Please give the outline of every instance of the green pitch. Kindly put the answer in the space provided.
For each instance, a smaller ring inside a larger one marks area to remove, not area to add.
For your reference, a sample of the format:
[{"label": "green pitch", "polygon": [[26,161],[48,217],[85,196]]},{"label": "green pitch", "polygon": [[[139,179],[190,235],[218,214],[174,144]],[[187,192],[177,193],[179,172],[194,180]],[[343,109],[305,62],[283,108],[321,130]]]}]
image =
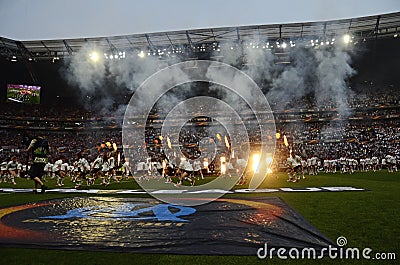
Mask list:
[{"label": "green pitch", "polygon": [[[347,174],[320,174],[316,176],[309,176],[297,183],[286,182],[286,175],[282,173],[269,175],[260,188],[274,188],[285,187],[298,188],[303,187],[348,186],[365,189],[368,191],[358,192],[285,192],[263,193],[263,196],[279,196],[296,210],[325,235],[333,241],[340,236],[346,237],[348,241],[346,247],[371,248],[375,254],[377,252],[396,253],[396,260],[379,261],[379,264],[395,264],[400,258],[399,246],[400,203],[399,197],[400,185],[400,172],[392,173],[382,171],[378,172]],[[323,260],[279,260],[276,256],[272,259],[259,260],[256,256],[200,256],[178,255],[159,255],[103,252],[69,251],[11,248],[7,248],[3,246],[0,250],[0,264],[55,264],[59,265],[66,264],[206,264],[332,264],[376,264],[378,261],[358,260],[331,260],[327,258]],[[69,194],[49,193],[41,194],[19,193],[0,193],[0,207],[2,207],[48,199],[73,196],[90,196],[81,194]],[[113,183],[106,187],[99,185],[90,188],[103,189],[138,189],[139,187],[133,180],[117,183]],[[17,179],[17,186],[1,183],[0,187],[17,188],[32,188],[32,181],[24,179]],[[259,194],[236,194],[224,195],[239,197],[261,196]],[[48,178],[47,185],[51,188],[56,188],[55,181]],[[73,188],[73,183],[66,181],[64,187]],[[123,195],[127,197],[144,195]],[[243,186],[237,186],[234,188],[246,188]],[[95,196],[108,196],[97,194]]]}]

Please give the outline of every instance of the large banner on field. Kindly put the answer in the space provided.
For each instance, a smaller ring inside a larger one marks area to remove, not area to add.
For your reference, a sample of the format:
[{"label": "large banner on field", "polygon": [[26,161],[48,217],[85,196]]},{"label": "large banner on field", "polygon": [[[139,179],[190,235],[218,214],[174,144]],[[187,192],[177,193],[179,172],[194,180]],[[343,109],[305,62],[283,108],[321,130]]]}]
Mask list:
[{"label": "large banner on field", "polygon": [[272,248],[300,248],[312,247],[319,249],[334,244],[283,201],[277,197],[255,198],[223,198],[200,206],[192,207],[168,204],[153,199],[141,198],[79,197],[73,197],[39,202],[0,209],[0,246],[29,247],[35,248],[116,251],[143,253],[196,254],[215,255],[256,255],[258,249],[266,243]]}]

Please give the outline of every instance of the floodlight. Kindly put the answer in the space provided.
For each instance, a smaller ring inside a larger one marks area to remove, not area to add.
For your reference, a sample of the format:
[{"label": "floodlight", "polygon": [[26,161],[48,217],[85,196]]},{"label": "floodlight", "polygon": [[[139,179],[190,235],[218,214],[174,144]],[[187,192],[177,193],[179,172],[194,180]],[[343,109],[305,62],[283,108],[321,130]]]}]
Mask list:
[{"label": "floodlight", "polygon": [[343,37],[343,42],[346,44],[350,43],[351,39],[351,38],[349,34],[345,34]]},{"label": "floodlight", "polygon": [[95,62],[99,61],[100,57],[98,53],[99,52],[94,51],[92,52],[91,52],[89,56],[92,61]]}]

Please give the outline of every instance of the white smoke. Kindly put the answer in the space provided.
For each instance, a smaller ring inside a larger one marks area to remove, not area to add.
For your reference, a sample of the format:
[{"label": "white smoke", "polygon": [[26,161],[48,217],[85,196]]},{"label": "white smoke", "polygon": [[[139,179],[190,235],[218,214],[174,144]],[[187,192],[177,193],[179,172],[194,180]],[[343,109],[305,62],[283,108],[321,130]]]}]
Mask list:
[{"label": "white smoke", "polygon": [[150,56],[141,58],[135,54],[124,59],[118,60],[110,60],[108,63],[108,67],[110,75],[114,77],[117,85],[122,86],[128,88],[133,93],[139,85],[147,78],[154,73],[156,73],[160,68],[160,59]]},{"label": "white smoke", "polygon": [[[88,45],[84,46],[66,62],[66,67],[64,68],[63,75],[69,84],[75,86],[79,88],[83,95],[89,95],[95,92],[96,88],[101,88],[105,80],[106,69],[104,60],[102,58],[103,51],[93,45]],[[96,53],[96,56],[98,56],[98,60],[95,64],[92,59],[93,53]]]},{"label": "white smoke", "polygon": [[[276,65],[273,51],[261,48],[260,44],[256,41],[250,46],[250,39],[240,44],[236,42],[221,43],[219,51],[212,55],[225,63],[239,67],[257,83],[265,93],[268,100],[273,103],[273,109],[280,110],[292,107],[299,108],[306,97],[318,108],[325,108],[329,106],[336,109],[340,116],[347,117],[351,114],[348,102],[352,92],[347,85],[347,81],[355,72],[351,65],[351,57],[345,48],[338,45],[333,47],[316,49],[309,47],[296,46],[286,50],[290,56],[291,63],[287,65]],[[103,51],[98,47],[91,45],[86,45],[67,62],[65,76],[69,83],[79,88],[84,98],[89,98],[97,95],[101,97],[96,103],[102,111],[106,111],[115,107],[120,114],[124,106],[114,107],[127,103],[113,102],[113,97],[108,96],[111,91],[123,88],[133,93],[144,80],[168,65],[180,61],[179,57],[173,57],[162,61],[152,55],[141,58],[135,54],[119,60],[103,60]],[[234,96],[228,91],[222,91],[211,85],[210,90],[215,92],[231,104],[243,104],[238,101],[238,97]],[[162,102],[175,104],[182,99],[182,95],[167,94],[158,105],[159,108],[163,106]],[[89,56],[95,50],[100,56],[99,60],[95,62]],[[224,78],[235,80],[235,76],[228,75]],[[260,48],[253,48],[256,44]]]},{"label": "white smoke", "polygon": [[350,56],[345,52],[339,48],[336,47],[330,51],[324,50],[320,50],[315,53],[318,65],[316,69],[317,79],[318,80],[315,91],[315,97],[317,106],[322,106],[329,101],[333,102],[333,106],[341,116],[346,117],[350,115],[349,99],[352,93],[347,84],[347,80],[353,75],[355,74],[355,70],[350,66]]},{"label": "white smoke", "polygon": [[[167,60],[161,60],[154,56],[139,57],[136,53],[129,54],[124,58],[105,59],[103,55],[105,51],[94,45],[89,44],[84,46],[65,63],[62,74],[69,84],[78,88],[81,94],[82,104],[97,111],[101,114],[121,115],[126,106],[127,102],[115,101],[119,99],[123,97],[114,97],[119,94],[123,94],[134,93],[143,81],[159,70],[174,62],[180,61],[179,58],[172,57]],[[97,60],[93,60],[93,53],[96,53]]]},{"label": "white smoke", "polygon": [[[274,103],[273,104],[275,109],[280,111],[285,109],[289,106],[297,105],[299,101],[298,100],[307,95],[314,89],[312,84],[315,77],[313,76],[315,64],[312,53],[307,49],[301,48],[295,48],[290,50],[291,63],[288,65],[283,65],[277,66],[273,69],[274,73],[269,75],[274,76],[270,82],[271,86],[266,95],[268,100]],[[295,107],[301,107],[300,105]]]},{"label": "white smoke", "polygon": [[[316,48],[298,44],[294,47],[289,47],[281,51],[289,55],[290,64],[276,64],[276,55],[270,50],[261,48],[257,43],[252,45],[243,44],[242,49],[232,48],[234,44],[221,45],[221,51],[218,53],[222,62],[229,63],[236,63],[238,67],[252,78],[262,89],[273,110],[278,112],[290,109],[305,109],[309,108],[323,110],[332,110],[338,114],[334,117],[339,117],[341,121],[336,121],[326,124],[321,132],[332,130],[339,132],[342,125],[351,114],[349,100],[355,95],[348,85],[348,81],[356,72],[351,65],[351,58],[358,55],[359,50],[352,46],[351,48],[338,44]],[[228,102],[232,102],[233,98],[226,94],[225,98]]]},{"label": "white smoke", "polygon": [[347,81],[355,74],[355,70],[351,66],[351,57],[344,49],[339,46],[325,48],[315,49],[300,47],[290,49],[291,64],[283,68],[276,77],[272,80],[270,89],[267,94],[267,98],[275,102],[276,110],[282,110],[288,107],[305,108],[310,105],[319,109],[335,108],[339,114],[347,117],[350,113],[350,109],[348,104],[349,98],[353,93],[348,87]]}]

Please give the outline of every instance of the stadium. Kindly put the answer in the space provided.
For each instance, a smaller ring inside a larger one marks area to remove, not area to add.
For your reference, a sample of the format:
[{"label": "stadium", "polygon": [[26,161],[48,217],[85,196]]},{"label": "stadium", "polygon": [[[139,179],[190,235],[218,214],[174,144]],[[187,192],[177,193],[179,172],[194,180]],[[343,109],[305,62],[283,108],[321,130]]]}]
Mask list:
[{"label": "stadium", "polygon": [[[56,261],[61,264],[101,264],[106,262],[182,264],[286,262],[282,256],[294,263],[365,263],[378,258],[393,265],[399,254],[399,202],[398,197],[400,157],[400,79],[398,72],[400,65],[400,12],[328,21],[212,28],[90,38],[21,41],[0,37],[0,129],[1,189],[0,216],[0,253],[6,264],[45,264]],[[35,154],[26,151],[34,139],[46,139],[50,147],[45,159],[41,187],[33,188],[32,170]],[[332,258],[331,247],[342,251]]]}]

